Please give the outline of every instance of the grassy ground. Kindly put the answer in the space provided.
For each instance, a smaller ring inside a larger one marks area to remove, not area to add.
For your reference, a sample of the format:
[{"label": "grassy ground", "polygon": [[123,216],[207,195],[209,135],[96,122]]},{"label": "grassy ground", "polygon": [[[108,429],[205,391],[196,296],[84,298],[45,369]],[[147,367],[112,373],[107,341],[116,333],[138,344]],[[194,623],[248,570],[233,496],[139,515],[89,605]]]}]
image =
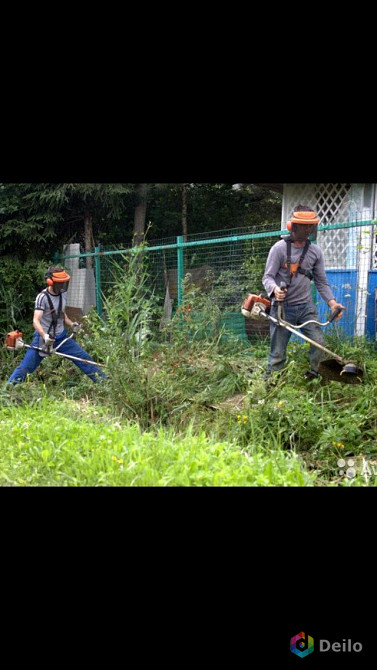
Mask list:
[{"label": "grassy ground", "polygon": [[[148,348],[142,357],[123,365],[119,362],[108,360],[109,380],[101,386],[95,385],[67,361],[48,360],[25,384],[12,388],[2,386],[0,418],[0,484],[4,486],[361,486],[376,484],[373,469],[377,456],[376,363],[369,350],[365,353],[367,368],[364,384],[355,386],[317,380],[308,384],[302,377],[307,365],[307,345],[290,344],[287,368],[273,387],[266,388],[263,377],[268,349],[267,343],[243,347],[228,342],[222,345],[199,343],[180,348],[163,343]],[[345,475],[351,459],[357,476],[350,478]],[[371,476],[361,475],[364,460],[370,464]],[[347,464],[342,473],[337,461],[342,458]]]},{"label": "grassy ground", "polygon": [[292,453],[262,451],[252,456],[236,442],[211,439],[202,431],[196,434],[190,426],[181,434],[166,428],[142,432],[138,424],[118,419],[108,413],[98,411],[92,403],[65,400],[63,415],[61,401],[52,400],[46,395],[33,405],[7,407],[0,410],[0,484],[4,486],[304,486],[311,485],[314,479],[297,456]]},{"label": "grassy ground", "polygon": [[[162,332],[156,326],[160,317],[154,310],[154,304],[145,288],[145,276],[135,258],[136,268],[129,277],[122,266],[119,280],[106,303],[106,320],[102,321],[94,311],[88,318],[77,340],[95,359],[106,363],[107,381],[95,385],[70,362],[51,356],[22,386],[10,387],[4,382],[23,355],[0,349],[0,485],[13,486],[375,486],[374,464],[377,459],[377,358],[375,345],[361,340],[347,341],[333,328],[328,347],[345,358],[354,359],[365,371],[362,385],[349,385],[321,378],[308,383],[303,378],[308,366],[308,344],[289,343],[287,365],[273,386],[268,387],[263,380],[270,342],[242,342],[221,328],[220,311],[210,296],[192,295],[185,289],[185,303]],[[136,338],[146,325],[154,326],[153,341]],[[192,315],[191,304],[201,310],[200,324]]]}]

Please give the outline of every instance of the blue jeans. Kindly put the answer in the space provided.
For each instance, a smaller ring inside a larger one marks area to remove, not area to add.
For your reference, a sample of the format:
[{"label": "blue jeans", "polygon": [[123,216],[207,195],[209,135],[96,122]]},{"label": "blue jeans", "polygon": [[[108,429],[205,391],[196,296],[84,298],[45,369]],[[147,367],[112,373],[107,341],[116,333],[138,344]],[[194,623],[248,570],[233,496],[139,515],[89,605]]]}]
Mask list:
[{"label": "blue jeans", "polygon": [[[43,359],[39,352],[28,348],[26,354],[18,367],[17,367],[9,378],[7,383],[18,384],[24,381],[27,375],[35,371],[38,366],[42,363]],[[88,360],[93,360],[89,354],[78,345],[76,341],[70,339],[59,348],[59,352],[82,358]],[[97,377],[105,378],[106,376],[99,367],[78,361],[72,360],[81,370],[91,378],[93,382],[97,382],[102,381]],[[54,344],[54,348],[67,337],[66,331],[63,332],[57,336]],[[40,346],[40,335],[35,332],[30,346]]]},{"label": "blue jeans", "polygon": [[[270,322],[270,351],[266,373],[266,377],[283,368],[286,360],[286,348],[292,333],[281,326],[278,326]],[[313,303],[305,303],[292,306],[288,304],[283,303],[283,319],[293,325],[297,325],[313,319],[318,320],[318,313]],[[320,326],[312,323],[299,330],[305,335],[322,345],[325,346],[325,340]],[[318,348],[310,343],[309,354],[309,358],[310,366],[312,371],[318,373],[318,367],[320,362],[327,355]],[[271,316],[277,318],[277,303],[275,302],[271,308]]]}]

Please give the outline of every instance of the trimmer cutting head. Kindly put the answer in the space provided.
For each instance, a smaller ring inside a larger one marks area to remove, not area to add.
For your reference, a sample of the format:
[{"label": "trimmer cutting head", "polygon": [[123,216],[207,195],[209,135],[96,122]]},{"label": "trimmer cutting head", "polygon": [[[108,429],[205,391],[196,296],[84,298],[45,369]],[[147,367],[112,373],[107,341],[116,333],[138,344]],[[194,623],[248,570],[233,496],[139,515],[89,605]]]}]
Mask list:
[{"label": "trimmer cutting head", "polygon": [[363,370],[355,363],[351,361],[342,363],[335,359],[328,359],[319,363],[319,370],[320,374],[329,379],[343,383],[354,384],[360,384],[363,380]]}]

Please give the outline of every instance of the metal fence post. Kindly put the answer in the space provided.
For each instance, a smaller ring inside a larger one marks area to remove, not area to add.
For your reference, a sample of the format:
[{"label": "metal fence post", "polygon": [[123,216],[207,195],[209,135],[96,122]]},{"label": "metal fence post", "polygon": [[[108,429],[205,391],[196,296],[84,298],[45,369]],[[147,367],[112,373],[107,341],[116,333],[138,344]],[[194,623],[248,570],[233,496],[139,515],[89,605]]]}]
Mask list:
[{"label": "metal fence post", "polygon": [[96,277],[95,275],[96,295],[96,307],[98,315],[102,318],[102,301],[101,278],[101,266],[100,251],[100,247],[95,247],[95,271]]},{"label": "metal fence post", "polygon": [[181,307],[183,300],[183,291],[184,269],[184,247],[183,245],[184,241],[183,236],[178,236],[177,239],[177,294],[178,308]]}]

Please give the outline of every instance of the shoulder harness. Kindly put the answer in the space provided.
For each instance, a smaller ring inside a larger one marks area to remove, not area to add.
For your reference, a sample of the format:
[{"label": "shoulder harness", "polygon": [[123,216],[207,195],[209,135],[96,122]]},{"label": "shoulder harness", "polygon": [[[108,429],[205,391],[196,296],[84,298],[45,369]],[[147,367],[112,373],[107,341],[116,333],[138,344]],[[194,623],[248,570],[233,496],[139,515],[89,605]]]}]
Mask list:
[{"label": "shoulder harness", "polygon": [[301,265],[306,255],[308,250],[311,243],[307,238],[303,251],[303,252],[298,262],[292,264],[291,255],[292,237],[284,237],[287,247],[287,262],[284,266],[288,269],[288,273],[291,281],[292,276],[298,273],[305,275],[311,282],[314,277],[312,272],[308,270],[301,267]]},{"label": "shoulder harness", "polygon": [[47,288],[42,291],[46,295],[49,305],[50,309],[50,313],[52,321],[47,332],[49,335],[52,328],[53,332],[54,339],[56,335],[56,329],[58,321],[62,314],[62,294],[59,295],[59,303],[58,310],[57,314]]}]

